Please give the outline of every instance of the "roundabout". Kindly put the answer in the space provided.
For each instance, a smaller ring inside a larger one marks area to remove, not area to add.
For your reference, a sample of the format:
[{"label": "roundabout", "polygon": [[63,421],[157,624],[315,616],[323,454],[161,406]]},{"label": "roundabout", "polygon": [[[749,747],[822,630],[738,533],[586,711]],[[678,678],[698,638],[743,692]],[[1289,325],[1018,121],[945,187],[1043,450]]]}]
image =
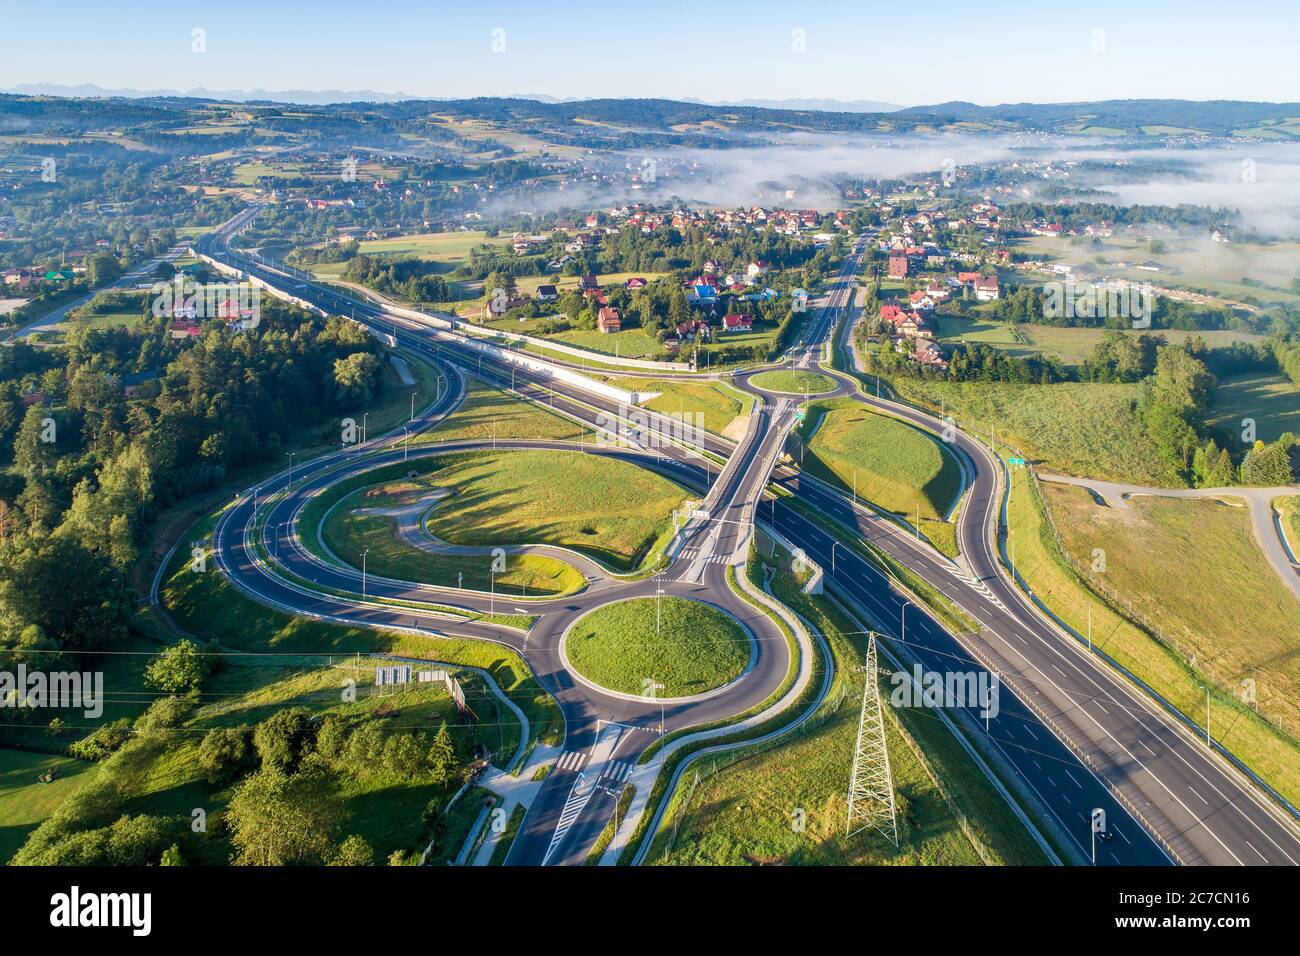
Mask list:
[{"label": "roundabout", "polygon": [[755,388],[768,392],[789,395],[821,395],[839,390],[840,386],[834,379],[819,373],[805,370],[778,369],[755,373],[747,379]]},{"label": "roundabout", "polygon": [[674,596],[658,598],[640,598],[603,605],[588,612],[573,623],[561,639],[560,652],[569,669],[581,680],[601,689],[639,699],[658,699],[662,703],[678,703],[705,698],[735,682],[757,660],[757,645],[744,625],[725,611],[706,602]]}]

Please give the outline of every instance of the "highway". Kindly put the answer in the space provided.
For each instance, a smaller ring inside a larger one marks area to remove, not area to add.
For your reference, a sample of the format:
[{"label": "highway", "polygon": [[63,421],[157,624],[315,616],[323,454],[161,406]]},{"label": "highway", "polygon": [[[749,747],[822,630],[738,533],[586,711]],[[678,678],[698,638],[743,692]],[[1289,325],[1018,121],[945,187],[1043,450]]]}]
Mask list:
[{"label": "highway", "polygon": [[[996,549],[1004,480],[999,463],[979,441],[957,429],[949,432],[970,478],[957,529],[964,562],[954,563],[867,507],[784,464],[772,468],[793,419],[791,404],[768,393],[740,446],[706,434],[699,445],[729,463],[708,491],[709,521],[696,518],[662,585],[743,614],[757,635],[767,618],[729,604],[724,562],[742,561],[752,518],[769,523],[825,569],[832,591],[850,602],[931,670],[992,668],[1004,686],[1000,713],[986,724],[969,713],[965,724],[1004,760],[1085,859],[1089,838],[1087,816],[1093,807],[1106,807],[1114,837],[1103,844],[1099,864],[1293,864],[1300,859],[1300,838],[1293,823],[1222,759],[1113,671],[1048,622],[1007,578]],[[255,208],[197,244],[199,250],[307,301],[394,335],[398,346],[466,369],[589,424],[628,412],[615,402],[549,376],[483,355],[446,330],[349,298],[231,250],[226,239]],[[632,761],[658,733],[659,707],[603,696],[572,681],[556,655],[566,621],[603,601],[654,593],[654,580],[616,586],[606,581],[546,612],[527,638],[527,660],[560,704],[566,720],[565,753],[579,753],[588,769],[605,760]],[[575,789],[594,781],[557,765],[535,803],[509,856],[511,864],[580,862],[612,809],[613,789],[595,788],[588,799]],[[410,626],[419,613],[293,588],[281,591],[247,549],[253,503],[244,499],[218,527],[218,562],[235,581],[269,603],[374,626]],[[979,633],[953,637],[872,564],[829,534],[823,521],[839,523],[910,568],[980,623]],[[788,669],[783,643],[759,639],[759,663],[727,694],[670,708],[663,719],[667,728],[690,726],[740,712],[770,691]],[[917,410],[864,396],[851,378],[820,364],[815,352],[846,312],[856,260],[852,257],[805,334],[801,363],[838,379],[841,394],[940,434],[947,424]],[[690,450],[669,446],[651,454],[623,448],[588,452],[631,455],[701,489],[710,476]],[[524,638],[489,627],[429,617],[417,626],[427,630],[518,643]],[[373,584],[447,604],[476,607],[470,596],[394,581]],[[270,543],[287,560],[325,582],[321,564],[292,537]],[[330,467],[359,454],[351,451],[301,467],[295,477],[305,484]],[[287,498],[266,521],[294,529]],[[423,419],[430,423],[460,399],[457,387]],[[355,594],[358,583],[330,564],[339,591]],[[584,803],[556,843],[558,826],[576,797]],[[759,504],[768,475],[795,500],[770,495]],[[739,373],[735,385],[759,393],[747,373]]]}]

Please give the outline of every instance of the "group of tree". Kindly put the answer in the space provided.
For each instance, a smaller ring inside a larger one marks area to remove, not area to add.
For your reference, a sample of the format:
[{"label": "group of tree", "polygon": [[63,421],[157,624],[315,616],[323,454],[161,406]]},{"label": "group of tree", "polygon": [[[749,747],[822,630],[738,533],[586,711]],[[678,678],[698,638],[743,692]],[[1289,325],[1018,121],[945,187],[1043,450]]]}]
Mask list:
[{"label": "group of tree", "polygon": [[[197,341],[175,343],[163,321],[146,322],[139,329],[72,329],[61,352],[16,346],[0,351],[0,461],[11,465],[0,477],[0,647],[35,649],[108,649],[124,636],[132,602],[126,579],[145,528],[162,508],[218,485],[233,468],[279,458],[290,431],[365,407],[381,386],[381,345],[361,327],[341,318],[325,319],[270,301],[257,329],[235,335],[216,320]],[[144,371],[158,375],[151,392],[125,397],[123,376]],[[20,396],[30,393],[40,398],[23,410]]]}]

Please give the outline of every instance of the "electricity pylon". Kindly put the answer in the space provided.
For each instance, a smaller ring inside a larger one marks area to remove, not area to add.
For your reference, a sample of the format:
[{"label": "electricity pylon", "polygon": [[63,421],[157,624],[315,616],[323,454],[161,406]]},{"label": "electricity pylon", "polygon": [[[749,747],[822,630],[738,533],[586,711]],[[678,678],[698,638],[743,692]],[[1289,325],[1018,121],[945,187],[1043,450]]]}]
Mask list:
[{"label": "electricity pylon", "polygon": [[865,683],[851,777],[848,791],[846,829],[847,835],[851,836],[868,827],[878,830],[897,847],[898,841],[895,805],[878,682],[876,635],[872,632],[868,637]]}]

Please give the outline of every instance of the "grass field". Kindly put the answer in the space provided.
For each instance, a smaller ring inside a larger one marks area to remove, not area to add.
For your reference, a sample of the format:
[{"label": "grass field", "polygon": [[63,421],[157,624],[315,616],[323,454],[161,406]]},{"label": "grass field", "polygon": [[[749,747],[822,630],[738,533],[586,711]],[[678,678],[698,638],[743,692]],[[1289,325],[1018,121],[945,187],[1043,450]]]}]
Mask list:
[{"label": "grass field", "polygon": [[[1074,328],[1027,324],[1020,324],[1017,329],[1028,340],[1028,345],[1013,346],[1005,350],[1018,354],[1042,353],[1057,358],[1065,364],[1075,366],[1081,364],[1101,341],[1106,330],[1099,328]],[[1224,330],[1191,331],[1162,329],[1149,332],[1175,344],[1199,337],[1212,348],[1225,347],[1235,342],[1255,342],[1263,337],[1249,333]],[[1129,336],[1136,336],[1143,332],[1127,329],[1122,331]]]},{"label": "grass field", "polygon": [[1011,327],[1007,323],[975,318],[971,319],[959,318],[953,316],[935,315],[932,320],[935,326],[939,340],[946,343],[959,342],[975,343],[994,346],[1018,346],[1022,344]]},{"label": "grass field", "polygon": [[[605,605],[579,619],[566,636],[566,652],[576,672],[602,687],[622,693],[664,697],[676,697],[703,693],[731,682],[741,674],[750,658],[750,641],[740,624],[727,613],[701,602],[671,596],[660,598],[642,598]],[[663,688],[651,687],[662,682]]]},{"label": "grass field", "polygon": [[371,255],[415,255],[424,261],[451,263],[458,263],[467,259],[472,249],[485,244],[495,247],[509,246],[509,237],[488,238],[483,231],[452,231],[362,241],[359,245],[359,252]]},{"label": "grass field", "polygon": [[520,554],[508,555],[504,571],[491,573],[492,559],[486,555],[466,556],[430,553],[410,546],[397,537],[396,520],[392,517],[350,514],[347,509],[360,503],[356,497],[347,500],[326,520],[321,537],[335,554],[352,566],[360,568],[362,562],[359,556],[367,550],[365,565],[369,574],[444,587],[462,587],[473,590],[525,596],[561,596],[579,591],[585,582],[583,575],[570,565],[543,555]]},{"label": "grass field", "polygon": [[[93,764],[72,758],[0,748],[0,864],[7,863],[33,830],[82,783],[84,772],[93,768]],[[40,782],[37,778],[46,773],[54,773],[54,779],[47,783]]]},{"label": "grass field", "polygon": [[666,414],[687,416],[680,420],[694,424],[696,415],[702,414],[704,427],[711,432],[722,434],[733,421],[752,410],[755,398],[725,383],[714,381],[685,382],[657,379],[630,379],[619,376],[603,379],[619,387],[638,392],[657,392],[661,394],[644,405],[649,409]]},{"label": "grass field", "polygon": [[1044,495],[1069,554],[1079,557],[1092,554],[1095,547],[1104,549],[1108,565],[1097,585],[1130,601],[1185,658],[1210,674],[1220,686],[1237,689],[1244,678],[1254,678],[1260,686],[1260,709],[1300,737],[1300,620],[1300,603],[1276,576],[1254,540],[1246,508],[1213,501],[1134,497],[1127,511],[1097,505],[1084,489],[1043,483]]},{"label": "grass field", "polygon": [[413,438],[412,443],[517,438],[532,438],[556,440],[595,440],[589,430],[572,421],[529,402],[517,398],[468,375],[466,397],[460,406],[436,427]]},{"label": "grass field", "polygon": [[[1045,859],[1012,811],[937,717],[925,710],[885,708],[886,736],[900,815],[900,848],[869,832],[845,837],[845,803],[861,696],[862,637],[855,625],[825,598],[802,594],[801,581],[789,572],[789,555],[782,550],[772,582],[773,593],[811,622],[828,639],[836,665],[831,690],[821,711],[799,730],[753,753],[702,759],[684,777],[682,788],[692,792],[683,814],[681,797],[652,851],[650,862],[684,865],[986,864],[1042,864]],[[692,787],[697,769],[701,779]]]},{"label": "grass field", "polygon": [[1270,443],[1287,431],[1300,436],[1300,389],[1282,374],[1258,373],[1221,379],[1215,389],[1208,422],[1209,426],[1222,428],[1236,441],[1240,442],[1244,418],[1251,418],[1255,424],[1257,438]]},{"label": "grass field", "polygon": [[[1016,569],[1050,611],[1081,635],[1086,635],[1090,615],[1094,644],[1194,720],[1203,721],[1205,712],[1204,673],[1212,669],[1225,676],[1251,662],[1285,670],[1286,661],[1263,662],[1252,633],[1234,620],[1220,638],[1201,628],[1195,649],[1164,644],[1142,630],[1085,585],[1082,576],[1063,560],[1025,468],[1013,469],[1010,524],[1015,545]],[[1133,522],[1155,537],[1149,542],[1135,540],[1136,555],[1120,554],[1137,535],[1120,527],[1115,534],[1108,531],[1104,544],[1108,561],[1104,580],[1117,587],[1122,582],[1136,609],[1156,613],[1149,599],[1154,592],[1133,593],[1139,581],[1166,588],[1175,598],[1199,587],[1186,613],[1212,603],[1215,620],[1242,612],[1251,620],[1276,616],[1276,610],[1244,609],[1240,601],[1259,587],[1270,589],[1277,578],[1270,568],[1260,568],[1256,543],[1241,540],[1243,514],[1208,512],[1209,527],[1195,532],[1196,545],[1170,551],[1152,552],[1157,542],[1172,548],[1189,530],[1188,518],[1149,507],[1157,501],[1136,498]],[[1236,697],[1241,687],[1233,677],[1224,689],[1211,695],[1212,734],[1292,801],[1300,800],[1300,743],[1259,718]],[[1277,699],[1282,687],[1259,680],[1260,709],[1296,706]],[[1281,647],[1295,631],[1294,618],[1280,634],[1268,635],[1261,646]],[[1067,500],[1080,521],[1090,507],[1081,490]],[[1100,531],[1074,531],[1076,519],[1066,516],[1072,535],[1084,544]],[[1179,620],[1176,609],[1164,612],[1173,627]],[[1152,567],[1131,568],[1145,554]],[[1092,562],[1090,551],[1074,552],[1076,556]],[[1196,666],[1189,658],[1201,650]]]},{"label": "grass field", "polygon": [[[384,653],[479,667],[489,672],[497,683],[526,713],[532,733],[544,740],[555,740],[562,722],[553,700],[534,680],[519,655],[502,645],[460,638],[416,636],[366,628],[336,625],[282,613],[245,598],[210,564],[204,573],[191,572],[186,553],[176,553],[164,577],[162,594],[165,608],[177,625],[197,637],[239,650],[304,657],[316,663],[333,655]],[[508,743],[512,721],[516,741],[519,729],[511,713],[502,709],[495,719],[505,736],[497,745]],[[183,540],[200,540],[209,535],[215,519],[208,518],[190,530]],[[140,626],[155,629],[162,626],[144,611]]]},{"label": "grass field", "polygon": [[841,487],[882,510],[914,517],[918,503],[922,519],[944,519],[954,504],[961,487],[961,473],[957,462],[937,438],[894,418],[869,411],[851,398],[814,402],[802,430],[813,435],[805,454],[804,467],[811,473]]},{"label": "grass field", "polygon": [[[1247,242],[1215,243],[1206,236],[1200,237],[1160,234],[1165,251],[1153,254],[1147,242],[1137,236],[1122,235],[1100,240],[1099,246],[1089,242],[1074,243],[1042,237],[1031,237],[1015,242],[1019,249],[1033,257],[1079,265],[1099,258],[1105,261],[1098,266],[1108,278],[1117,277],[1169,287],[1203,291],[1227,301],[1240,301],[1250,298],[1263,302],[1296,301],[1297,297],[1288,289],[1300,256],[1300,242],[1251,243]],[[1136,269],[1136,263],[1154,259],[1164,267],[1157,273]],[[1243,277],[1264,283],[1266,287],[1242,284]]]},{"label": "grass field", "polygon": [[533,543],[570,547],[597,558],[622,572],[635,569],[673,534],[671,513],[687,498],[683,488],[652,472],[626,462],[579,452],[525,450],[457,456],[436,474],[438,483],[456,490],[454,495],[435,506],[427,518],[430,533],[453,544],[482,545]]},{"label": "grass field", "polygon": [[[96,765],[96,778],[110,781],[123,799],[122,813],[164,816],[172,820],[183,857],[190,863],[221,865],[228,863],[234,848],[226,828],[215,825],[235,788],[207,782],[198,757],[201,738],[210,729],[254,724],[289,706],[301,706],[317,717],[335,713],[351,722],[387,715],[389,719],[378,725],[382,733],[421,731],[426,743],[442,721],[446,721],[463,759],[477,739],[493,750],[503,742],[511,754],[518,739],[518,724],[511,738],[460,720],[446,690],[439,684],[415,685],[403,694],[379,694],[373,683],[375,661],[345,658],[339,663],[269,663],[257,658],[227,658],[219,671],[205,680],[203,702],[173,731],[136,736],[111,758]],[[380,767],[377,763],[332,772],[345,818],[336,836],[361,835],[372,847],[379,863],[395,850],[419,852],[424,847],[423,811],[432,800],[443,806],[459,784],[437,785]],[[468,807],[447,815],[444,841],[437,848],[440,857],[468,826],[460,819]],[[461,674],[467,698],[491,712],[481,681],[469,671]],[[199,806],[206,811],[210,826],[206,833],[193,833],[189,827],[191,810]],[[349,679],[357,681],[356,700],[346,701],[338,689]],[[139,685],[134,693],[151,697],[156,694]]]},{"label": "grass field", "polygon": [[893,384],[904,397],[943,414],[951,414],[960,429],[980,434],[986,441],[992,429],[998,442],[1025,453],[1032,459],[1059,472],[1145,484],[1176,486],[1181,483],[1143,431],[1135,409],[1142,385],[1079,383],[1041,385],[971,382],[923,382],[899,378]]},{"label": "grass field", "polygon": [[783,369],[764,372],[754,375],[750,380],[756,387],[775,392],[794,394],[816,394],[835,390],[836,382],[827,376],[808,371]]},{"label": "grass field", "polygon": [[570,346],[610,355],[632,358],[655,358],[664,353],[663,347],[651,336],[639,328],[629,328],[616,333],[604,333],[588,330],[573,330],[550,336],[554,341]]},{"label": "grass field", "polygon": [[1293,557],[1300,554],[1300,495],[1275,500],[1274,505],[1279,511],[1281,516],[1281,523]]}]

